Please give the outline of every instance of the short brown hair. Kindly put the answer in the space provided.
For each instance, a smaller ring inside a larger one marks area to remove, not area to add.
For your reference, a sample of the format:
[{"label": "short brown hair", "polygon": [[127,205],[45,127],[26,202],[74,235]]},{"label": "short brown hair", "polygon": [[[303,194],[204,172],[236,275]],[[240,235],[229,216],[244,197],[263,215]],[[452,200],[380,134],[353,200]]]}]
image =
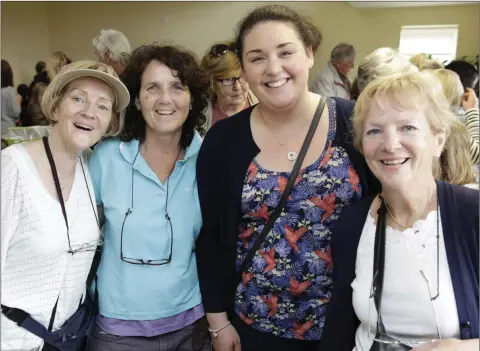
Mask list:
[{"label": "short brown hair", "polygon": [[288,7],[283,5],[278,5],[268,5],[257,8],[248,14],[238,25],[236,39],[237,54],[242,62],[243,46],[243,42],[245,37],[252,28],[258,24],[272,21],[290,23],[295,27],[305,47],[311,47],[314,54],[322,41],[322,35],[320,31],[311,20]]},{"label": "short brown hair", "polygon": [[[62,87],[59,83],[63,75],[74,70],[81,70],[86,69],[95,70],[106,73],[118,79],[118,76],[111,66],[99,62],[84,60],[86,61],[78,61],[65,66],[58,72],[46,89],[42,97],[41,104],[42,112],[52,125],[57,122],[53,119],[53,113],[67,90],[70,83]],[[118,112],[112,111],[112,118],[106,133],[105,137],[118,135],[121,131],[123,127],[124,111]]]},{"label": "short brown hair", "polygon": [[8,61],[2,59],[1,62],[1,86],[2,88],[11,86],[12,87],[14,86],[13,81],[13,71]]}]

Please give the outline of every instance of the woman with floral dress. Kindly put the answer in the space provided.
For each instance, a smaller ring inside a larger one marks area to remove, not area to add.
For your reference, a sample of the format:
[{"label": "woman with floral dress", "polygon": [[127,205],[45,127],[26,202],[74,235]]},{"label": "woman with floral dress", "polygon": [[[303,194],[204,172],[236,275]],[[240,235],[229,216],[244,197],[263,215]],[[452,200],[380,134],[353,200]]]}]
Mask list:
[{"label": "woman with floral dress", "polygon": [[[270,350],[283,351],[316,350],[319,345],[332,285],[332,265],[330,253],[330,233],[341,211],[377,189],[360,153],[354,149],[350,139],[350,118],[354,103],[338,98],[326,99],[308,91],[308,73],[314,62],[314,54],[321,41],[321,34],[309,20],[285,6],[269,5],[254,10],[239,25],[236,46],[243,68],[243,76],[260,103],[212,126],[202,144],[197,163],[197,177],[203,225],[197,244],[197,260],[202,298],[216,351],[243,351]],[[314,115],[320,119],[286,205],[258,250],[252,248],[280,200]],[[251,250],[256,252],[244,272],[239,268]]]}]

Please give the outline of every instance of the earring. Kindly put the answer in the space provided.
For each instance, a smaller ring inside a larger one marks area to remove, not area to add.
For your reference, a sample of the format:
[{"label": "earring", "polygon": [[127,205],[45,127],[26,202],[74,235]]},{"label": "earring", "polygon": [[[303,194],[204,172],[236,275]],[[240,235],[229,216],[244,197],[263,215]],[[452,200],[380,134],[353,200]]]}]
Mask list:
[{"label": "earring", "polygon": [[135,103],[135,105],[138,111],[139,110],[140,112],[140,106],[138,98],[136,98]]}]

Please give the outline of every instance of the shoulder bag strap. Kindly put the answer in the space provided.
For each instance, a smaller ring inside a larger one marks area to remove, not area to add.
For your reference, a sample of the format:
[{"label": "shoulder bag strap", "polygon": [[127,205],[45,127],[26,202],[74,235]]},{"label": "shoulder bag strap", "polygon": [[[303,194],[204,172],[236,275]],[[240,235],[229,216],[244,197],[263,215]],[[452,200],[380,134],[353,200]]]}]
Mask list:
[{"label": "shoulder bag strap", "polygon": [[[44,136],[42,139],[48,160],[50,164],[52,174],[56,189],[58,198],[60,203],[65,222],[67,229],[67,236],[70,243],[69,232],[69,228],[65,205],[62,192],[56,167],[50,147],[48,141],[47,137]],[[55,304],[53,308],[48,328],[48,331],[52,331],[56,312],[58,304],[59,296],[58,296]]]},{"label": "shoulder bag strap", "polygon": [[50,164],[52,174],[56,189],[58,198],[60,203],[65,222],[67,229],[67,236],[69,236],[69,228],[65,205],[63,197],[57,171],[53,157],[51,151],[48,141],[47,137],[42,138],[46,153],[48,160]]},{"label": "shoulder bag strap", "polygon": [[279,203],[272,214],[270,216],[262,231],[247,254],[240,267],[237,273],[237,284],[241,281],[243,272],[247,269],[257,251],[261,246],[273,226],[275,221],[280,215],[290,194],[306,154],[319,122],[324,108],[327,101],[327,97],[322,97],[318,105],[305,139],[291,173],[288,179],[288,181]]}]

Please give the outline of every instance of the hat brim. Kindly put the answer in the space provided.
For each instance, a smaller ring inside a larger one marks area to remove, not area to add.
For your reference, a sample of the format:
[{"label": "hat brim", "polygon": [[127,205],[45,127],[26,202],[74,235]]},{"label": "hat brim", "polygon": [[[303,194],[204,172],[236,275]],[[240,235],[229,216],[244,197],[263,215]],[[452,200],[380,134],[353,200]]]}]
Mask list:
[{"label": "hat brim", "polygon": [[114,92],[116,101],[115,102],[115,108],[116,112],[120,112],[124,110],[128,105],[130,101],[130,95],[125,85],[118,79],[106,73],[99,71],[91,69],[77,69],[69,72],[64,73],[58,80],[59,90],[63,89],[67,84],[78,78],[87,77],[92,77],[97,78],[103,81],[109,85]]}]

